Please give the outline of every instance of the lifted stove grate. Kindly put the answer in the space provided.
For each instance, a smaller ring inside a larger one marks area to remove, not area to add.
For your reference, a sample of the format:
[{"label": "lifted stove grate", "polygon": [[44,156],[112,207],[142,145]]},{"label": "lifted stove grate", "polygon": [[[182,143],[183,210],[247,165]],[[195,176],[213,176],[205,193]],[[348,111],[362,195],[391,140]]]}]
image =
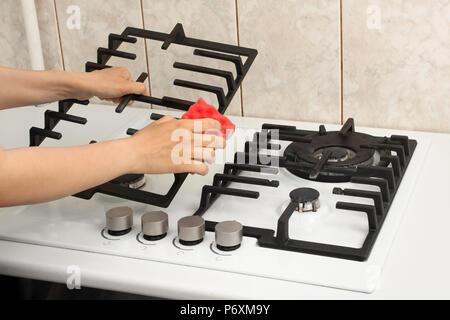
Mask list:
[{"label": "lifted stove grate", "polygon": [[[243,47],[186,37],[182,24],[178,23],[169,34],[142,29],[128,27],[120,34],[110,34],[108,38],[108,48],[97,48],[97,62],[87,62],[85,66],[87,72],[109,68],[108,61],[113,56],[125,59],[137,59],[135,54],[118,50],[122,43],[136,43],[138,38],[164,42],[160,49],[167,50],[171,43],[194,48],[193,55],[229,62],[233,64],[236,71],[236,77],[229,71],[178,62],[173,63],[174,68],[225,78],[226,82],[226,89],[219,87],[175,78],[173,85],[213,93],[217,96],[218,111],[222,114],[226,111],[257,55],[257,50]],[[186,178],[188,174],[175,174],[174,182],[166,194],[159,194],[130,188],[123,184],[120,177],[104,184],[79,193],[73,196],[89,200],[97,192],[161,207],[168,207]],[[32,127],[29,132],[30,138],[30,146],[38,146],[47,138],[60,140],[63,134],[54,130],[59,121],[67,121],[85,125],[88,119],[68,114],[71,107],[75,104],[88,105],[89,100],[81,101],[73,99],[59,101],[58,112],[49,110],[45,111],[45,128]],[[124,97],[115,109],[116,113],[121,113],[131,100],[167,107],[174,109],[187,111],[194,102],[167,96],[161,98],[132,94]],[[138,78],[137,82],[144,82],[148,76],[144,71]],[[246,57],[245,63],[241,57]]]},{"label": "lifted stove grate", "polygon": [[[405,136],[377,137],[356,133],[353,119],[349,119],[339,132],[327,132],[322,124],[318,132],[299,130],[295,127],[270,124],[264,124],[261,131],[254,134],[253,141],[246,141],[244,152],[236,152],[233,163],[224,164],[224,173],[215,175],[213,184],[203,187],[200,205],[194,215],[203,216],[221,195],[226,195],[258,199],[259,192],[242,189],[228,188],[231,181],[278,188],[279,181],[239,176],[244,171],[262,172],[277,175],[279,168],[284,168],[296,175],[308,179],[327,182],[348,181],[356,184],[377,186],[381,191],[333,188],[333,194],[372,199],[374,204],[370,205],[340,201],[336,203],[336,208],[364,213],[367,217],[369,228],[366,238],[361,248],[355,248],[293,239],[289,239],[289,221],[294,211],[298,210],[300,203],[298,197],[291,196],[291,201],[278,220],[276,230],[247,226],[242,227],[244,236],[257,238],[259,246],[263,247],[332,257],[358,261],[364,261],[368,259],[380,231],[417,145],[416,141]],[[324,137],[329,134],[332,139],[322,145],[313,145],[312,154],[319,149],[328,147],[349,148],[345,141],[355,142],[354,136],[365,137],[365,142],[358,140],[360,144],[351,148],[359,147],[366,156],[368,150],[383,151],[379,162],[375,165],[368,165],[361,158],[361,165],[349,159],[341,162],[329,161],[331,155],[327,154],[317,158],[314,163],[297,159],[293,162],[286,153],[280,157],[259,154],[261,150],[281,150],[281,146],[271,140],[287,141],[311,146],[318,136]],[[214,232],[216,221],[206,221],[206,231]],[[340,137],[340,144],[336,140],[336,136]]]}]

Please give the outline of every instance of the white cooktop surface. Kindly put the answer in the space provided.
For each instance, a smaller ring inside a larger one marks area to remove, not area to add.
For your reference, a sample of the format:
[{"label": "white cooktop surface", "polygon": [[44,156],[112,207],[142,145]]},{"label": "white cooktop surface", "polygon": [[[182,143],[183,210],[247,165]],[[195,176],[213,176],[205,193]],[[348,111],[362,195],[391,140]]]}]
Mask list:
[{"label": "white cooktop surface", "polygon": [[[256,239],[244,237],[241,248],[227,255],[218,255],[209,248],[215,235],[207,231],[204,241],[190,250],[181,250],[173,245],[173,240],[176,235],[176,223],[179,218],[193,214],[199,205],[202,185],[211,184],[214,173],[222,172],[224,160],[232,161],[235,150],[242,151],[244,144],[261,125],[263,120],[232,118],[239,129],[228,143],[226,152],[217,154],[217,163],[211,167],[208,176],[189,176],[172,203],[165,211],[169,214],[169,232],[166,238],[154,243],[141,244],[136,238],[140,230],[140,217],[143,213],[159,208],[99,194],[89,201],[71,197],[48,203],[30,206],[0,209],[0,239],[18,242],[155,261],[242,274],[365,292],[375,291],[391,245],[414,188],[429,146],[429,139],[408,133],[409,138],[418,140],[417,147],[369,259],[364,262],[354,261],[258,247]],[[248,226],[276,229],[277,220],[289,201],[289,191],[299,187],[312,187],[319,190],[321,207],[317,213],[294,213],[290,221],[290,238],[355,247],[361,246],[367,232],[367,220],[365,214],[359,212],[339,210],[334,207],[337,200],[371,204],[367,199],[333,195],[331,190],[335,187],[376,190],[369,186],[346,183],[317,183],[295,177],[284,169],[277,174],[263,177],[280,181],[280,187],[273,188],[234,183],[229,187],[260,191],[260,199],[248,199],[222,195],[204,215],[205,219],[215,221],[236,220]],[[127,109],[122,115],[116,115],[111,107],[98,108],[99,114],[92,114],[93,107],[75,106],[71,113],[81,116],[89,114],[87,127],[61,122],[56,129],[64,135],[60,141],[46,140],[43,145],[52,146],[88,143],[92,138],[98,141],[123,136],[128,127],[140,128],[149,123],[150,110]],[[108,208],[127,204],[134,209],[134,227],[128,235],[107,240],[100,235],[105,223],[104,213]],[[173,179],[171,175],[147,175],[146,190],[162,193],[167,191]],[[403,133],[400,131],[359,128],[356,120],[357,131],[380,136]],[[318,124],[296,123],[298,129],[317,130]],[[7,146],[2,142],[3,147],[27,145],[21,140]],[[339,129],[340,125],[328,125],[328,131]],[[246,176],[262,176],[249,172],[242,172]],[[177,114],[172,112],[155,111],[159,113]],[[42,108],[37,116],[43,118]],[[107,117],[110,122],[103,121]]]}]

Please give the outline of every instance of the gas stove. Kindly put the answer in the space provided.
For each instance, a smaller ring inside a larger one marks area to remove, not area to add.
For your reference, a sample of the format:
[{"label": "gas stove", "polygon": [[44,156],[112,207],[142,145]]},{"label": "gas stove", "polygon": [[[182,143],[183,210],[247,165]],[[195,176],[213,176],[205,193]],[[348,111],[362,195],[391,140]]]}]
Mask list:
[{"label": "gas stove", "polygon": [[[226,149],[217,151],[217,161],[206,176],[189,175],[168,207],[164,208],[100,193],[94,194],[90,200],[73,197],[36,205],[2,209],[0,217],[0,239],[181,265],[366,292],[375,291],[385,261],[413,189],[429,144],[427,140],[419,137],[400,181],[394,173],[395,197],[387,179],[370,177],[378,183],[368,184],[365,176],[352,176],[349,181],[323,182],[308,177],[304,178],[292,173],[286,151],[293,141],[271,139],[272,147],[258,152],[273,157],[280,157],[278,166],[261,156],[253,162],[236,163],[237,159],[248,154],[255,136],[261,136],[263,122],[256,119],[230,117],[238,128],[228,142]],[[102,140],[126,137],[127,128],[141,128],[152,122],[148,110],[132,110],[125,121],[107,135],[101,136],[98,130],[95,139]],[[361,196],[384,192],[389,189],[390,205],[384,201],[383,218],[376,218],[376,231],[370,229],[370,213],[356,209],[374,207],[376,215],[376,198]],[[146,183],[138,190],[157,193],[170,187],[174,180],[173,175],[145,175]],[[43,145],[50,146],[85,144],[93,137],[70,134],[59,141],[46,140]],[[337,169],[331,161],[320,170],[326,175],[337,174],[336,179],[344,180],[342,174],[357,170],[351,166]],[[360,132],[384,139],[388,130],[363,128]],[[303,124],[295,130],[305,130],[310,135],[318,126],[311,124]],[[77,131],[76,127],[65,123],[60,127],[71,134]],[[86,108],[77,105],[72,112],[83,115]],[[327,125],[331,133],[340,131],[338,125]],[[164,111],[165,115],[180,116],[178,112]],[[365,251],[368,242],[373,240],[371,250]],[[196,215],[204,219],[186,219]],[[96,130],[90,127],[90,134]]]},{"label": "gas stove", "polygon": [[[307,124],[285,125],[235,117],[230,117],[237,126],[225,149],[217,151],[216,160],[206,176],[188,175],[126,175],[71,197],[43,204],[4,209],[0,217],[0,239],[203,268],[364,292],[373,292],[376,288],[381,272],[417,177],[429,143],[403,134],[392,134],[382,129],[356,129],[354,119],[348,119],[342,127]],[[178,117],[183,113],[171,111],[150,112],[142,110],[127,118],[124,111],[122,123],[100,137],[99,130],[89,131],[96,135],[78,134],[70,122],[88,126],[86,118],[67,114],[70,108],[75,114],[83,114],[85,101],[60,101],[56,109],[45,112],[45,129],[34,127],[30,130],[30,145],[72,145],[125,137],[167,114]],[[219,110],[223,113],[256,56],[255,50],[187,38],[178,24],[170,34],[127,28],[122,35],[110,36],[110,48],[99,50],[98,63],[87,63],[87,68],[103,68],[108,60],[105,55],[128,56],[116,50],[120,41],[132,42],[135,35],[163,42],[163,49],[174,43],[210,49],[201,54],[234,62],[239,74],[225,96],[218,95]],[[191,103],[178,99],[129,96],[115,109],[120,114],[130,99],[186,110]],[[215,52],[220,51],[248,56],[244,65],[231,56]],[[213,71],[191,67],[192,72]],[[212,89],[190,84],[195,89]],[[53,131],[56,126],[67,135]]]}]

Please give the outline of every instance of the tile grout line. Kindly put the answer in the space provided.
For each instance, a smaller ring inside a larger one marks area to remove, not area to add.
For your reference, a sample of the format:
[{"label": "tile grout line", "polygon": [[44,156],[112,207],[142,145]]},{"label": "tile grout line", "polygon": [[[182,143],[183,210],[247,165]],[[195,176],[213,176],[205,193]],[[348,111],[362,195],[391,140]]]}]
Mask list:
[{"label": "tile grout line", "polygon": [[[151,82],[149,68],[149,62],[148,51],[147,40],[145,39],[143,39],[144,43],[145,54],[145,58],[147,70],[148,78],[147,76],[148,82],[148,87],[150,95],[151,97]],[[140,0],[141,16],[142,22],[142,26],[144,30],[145,28],[144,9],[143,1],[144,0]],[[154,108],[152,107],[154,106],[150,105],[150,109]]]},{"label": "tile grout line", "polygon": [[64,56],[63,52],[61,35],[60,28],[59,20],[56,3],[56,0],[53,0],[53,4],[54,8],[56,22],[57,32],[58,39],[61,57],[62,67],[65,72],[66,70]]},{"label": "tile grout line", "polygon": [[[236,21],[237,39],[237,43],[239,47],[240,45],[239,28],[239,24],[238,5],[238,0],[235,0],[235,10],[236,16],[235,14]],[[244,117],[243,97],[242,87],[242,83],[240,86],[240,95],[241,113],[241,117]]]},{"label": "tile grout line", "polygon": [[343,16],[342,7],[342,0],[339,0],[340,7],[339,10],[339,22],[340,28],[339,32],[340,36],[340,114],[341,112],[340,117],[341,125],[343,124],[344,120],[343,91],[343,39],[343,27],[342,23],[343,19],[342,14]]}]

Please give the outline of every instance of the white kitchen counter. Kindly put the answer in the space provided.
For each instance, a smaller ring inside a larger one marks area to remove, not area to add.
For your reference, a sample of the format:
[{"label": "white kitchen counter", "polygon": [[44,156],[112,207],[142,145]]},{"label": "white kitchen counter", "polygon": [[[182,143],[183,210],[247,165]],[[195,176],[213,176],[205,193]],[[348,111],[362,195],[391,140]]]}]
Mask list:
[{"label": "white kitchen counter", "polygon": [[[66,270],[69,265],[78,265],[81,270],[81,286],[91,287],[167,298],[204,299],[304,299],[317,298],[350,299],[435,298],[450,298],[450,211],[449,207],[450,187],[450,135],[414,132],[415,136],[427,138],[432,142],[395,240],[383,271],[379,288],[372,294],[366,294],[264,278],[129,258],[5,241],[0,241],[0,274],[65,283],[67,277]],[[28,145],[28,130],[31,125],[43,126],[43,109],[22,108],[0,112],[0,145],[5,148]],[[76,109],[74,114],[82,116],[88,113],[88,126],[82,130],[86,134],[97,125],[104,125],[104,116],[108,114],[108,123],[113,129],[117,123],[124,124],[133,117],[140,114],[148,118],[149,110],[127,108],[122,115],[116,115],[111,107],[90,106]],[[272,123],[291,124],[301,127],[301,122],[266,120]],[[251,122],[260,120],[247,118],[238,122]],[[362,130],[356,118],[357,131]],[[71,139],[65,135],[63,139]]]}]

